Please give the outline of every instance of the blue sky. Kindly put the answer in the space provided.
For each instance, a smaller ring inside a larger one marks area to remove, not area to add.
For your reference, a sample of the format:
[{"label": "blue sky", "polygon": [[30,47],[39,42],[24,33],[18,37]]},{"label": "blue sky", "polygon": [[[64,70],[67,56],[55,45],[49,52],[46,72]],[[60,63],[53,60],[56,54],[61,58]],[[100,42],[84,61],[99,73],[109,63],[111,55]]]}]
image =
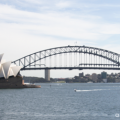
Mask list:
[{"label": "blue sky", "polygon": [[[15,60],[29,54],[42,50],[49,48],[68,45],[74,45],[76,40],[78,45],[84,45],[93,47],[97,47],[113,51],[114,52],[120,53],[120,25],[120,1],[118,0],[73,0],[43,0],[0,0],[0,39],[2,44],[0,49],[1,53],[5,53],[4,57],[8,60]],[[72,76],[80,72],[80,71],[70,73]],[[69,71],[67,71],[65,77],[69,76]],[[33,72],[33,76],[38,74],[38,72]],[[29,71],[23,74],[29,75]],[[52,73],[55,78],[54,73],[55,71]],[[44,76],[42,70],[42,76]],[[93,72],[95,71],[90,71]]]}]

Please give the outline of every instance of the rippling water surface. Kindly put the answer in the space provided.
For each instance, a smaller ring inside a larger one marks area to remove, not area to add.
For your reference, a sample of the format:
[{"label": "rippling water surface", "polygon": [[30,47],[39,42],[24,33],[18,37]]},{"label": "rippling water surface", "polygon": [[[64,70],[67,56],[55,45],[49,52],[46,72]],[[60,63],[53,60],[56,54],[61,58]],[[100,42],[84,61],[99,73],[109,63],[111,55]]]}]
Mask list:
[{"label": "rippling water surface", "polygon": [[[120,120],[120,116],[119,118],[120,112],[120,84],[112,83],[59,83],[41,83],[41,88],[16,89],[0,89],[0,120]],[[76,89],[76,92],[73,90]]]}]

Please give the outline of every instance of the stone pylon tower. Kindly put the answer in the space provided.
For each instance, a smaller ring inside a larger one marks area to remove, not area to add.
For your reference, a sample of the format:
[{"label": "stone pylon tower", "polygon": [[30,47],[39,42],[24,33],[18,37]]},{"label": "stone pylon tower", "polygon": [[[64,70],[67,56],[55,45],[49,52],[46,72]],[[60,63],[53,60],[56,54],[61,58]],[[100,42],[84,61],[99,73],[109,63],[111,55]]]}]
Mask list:
[{"label": "stone pylon tower", "polygon": [[50,81],[50,70],[49,69],[45,69],[45,80]]}]

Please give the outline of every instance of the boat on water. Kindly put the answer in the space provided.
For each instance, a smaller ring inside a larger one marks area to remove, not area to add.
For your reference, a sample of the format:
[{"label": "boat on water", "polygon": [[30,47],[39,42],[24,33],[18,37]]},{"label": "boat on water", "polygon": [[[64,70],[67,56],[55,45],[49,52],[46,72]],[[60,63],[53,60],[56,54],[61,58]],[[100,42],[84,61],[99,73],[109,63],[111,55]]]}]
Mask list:
[{"label": "boat on water", "polygon": [[74,89],[75,92],[78,90]]}]

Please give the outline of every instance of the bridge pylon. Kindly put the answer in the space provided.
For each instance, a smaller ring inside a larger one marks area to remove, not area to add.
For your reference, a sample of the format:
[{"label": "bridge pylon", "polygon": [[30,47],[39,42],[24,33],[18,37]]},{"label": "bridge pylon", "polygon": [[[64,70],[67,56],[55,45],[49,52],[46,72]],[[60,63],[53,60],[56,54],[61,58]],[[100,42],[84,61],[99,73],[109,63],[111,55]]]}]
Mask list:
[{"label": "bridge pylon", "polygon": [[45,69],[45,80],[50,81],[50,69]]}]

